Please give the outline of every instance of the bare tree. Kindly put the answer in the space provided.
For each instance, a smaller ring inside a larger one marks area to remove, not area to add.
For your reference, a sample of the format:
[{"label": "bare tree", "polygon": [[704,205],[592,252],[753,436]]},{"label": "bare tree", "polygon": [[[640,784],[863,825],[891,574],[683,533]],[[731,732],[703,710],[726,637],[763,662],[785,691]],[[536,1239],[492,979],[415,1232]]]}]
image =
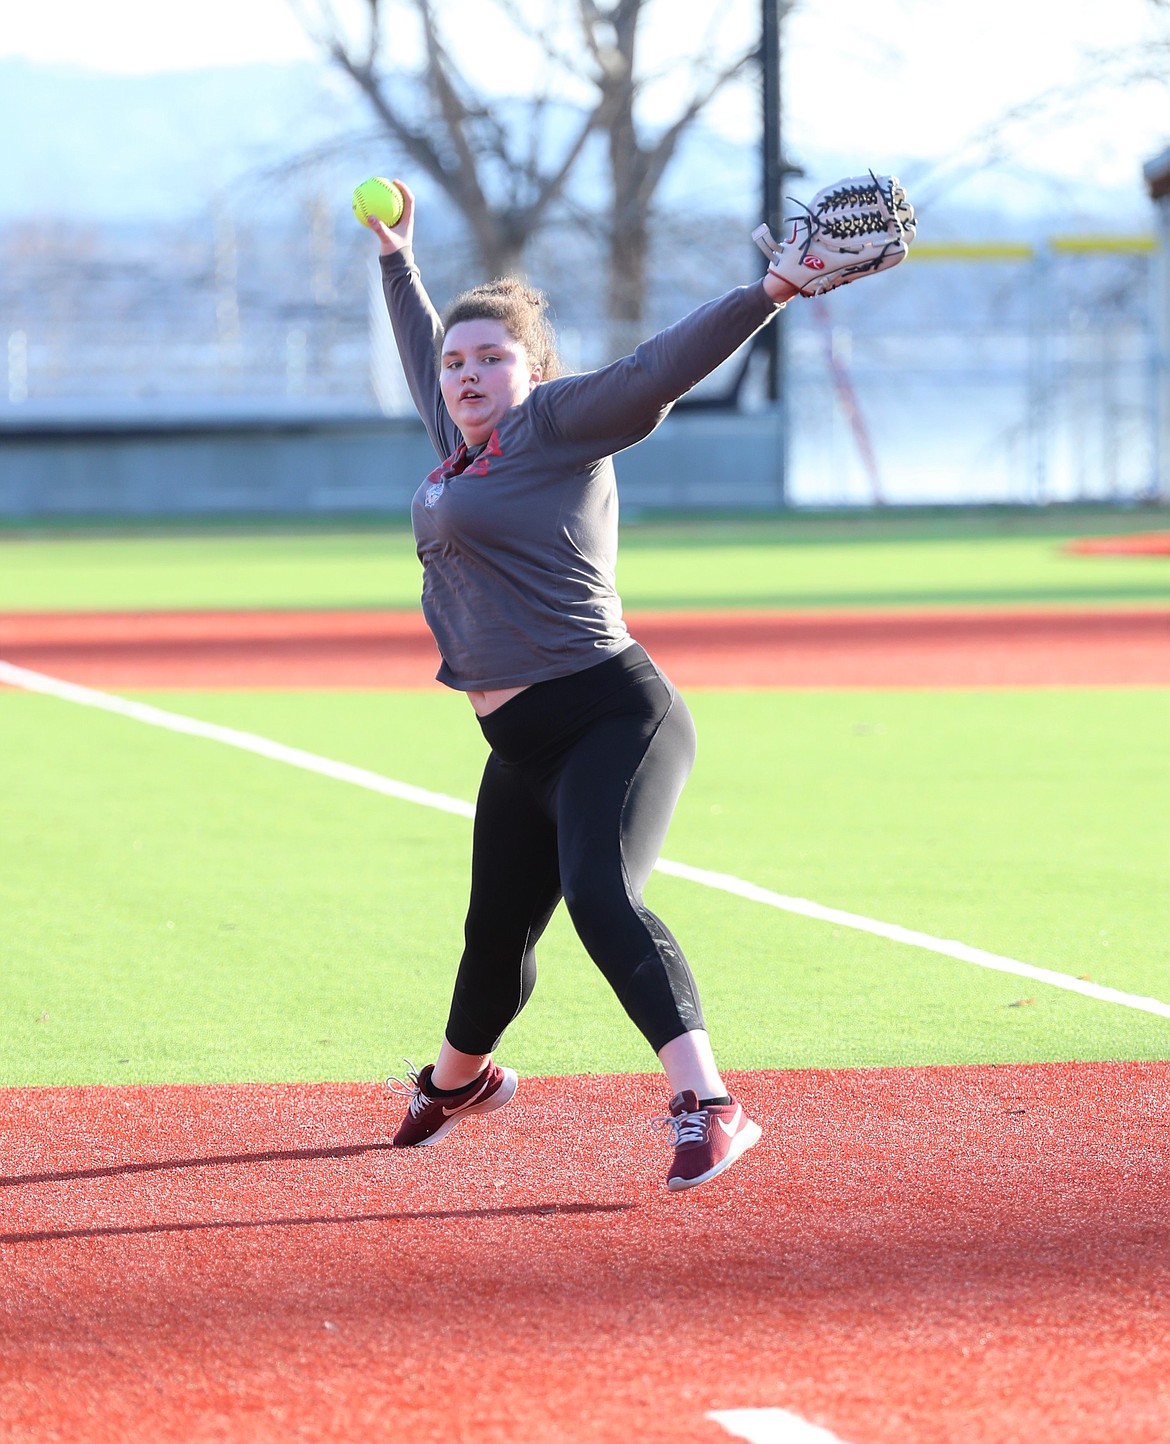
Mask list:
[{"label": "bare tree", "polygon": [[701,24],[702,6],[690,6],[683,17],[676,3],[668,6],[676,28],[681,19],[692,34],[685,59],[666,63],[686,92],[669,119],[649,123],[639,118],[639,103],[647,89],[664,76],[638,61],[647,23],[668,8],[651,0],[563,0],[553,7],[554,19],[573,14],[579,44],[560,42],[553,26],[537,27],[528,19],[532,7],[521,0],[497,0],[517,28],[530,36],[569,82],[587,80],[594,90],[593,125],[605,137],[612,198],[605,229],[609,258],[607,311],[612,322],[642,322],[655,199],[660,185],[685,136],[716,96],[760,57],[759,37],[729,53],[719,42],[720,32],[727,28],[728,8],[725,2],[709,7],[705,26]]},{"label": "bare tree", "polygon": [[[530,239],[551,222],[592,134],[603,138],[611,193],[607,203],[577,214],[596,231],[607,251],[607,312],[611,323],[638,323],[643,319],[655,197],[684,137],[713,99],[759,57],[758,38],[729,51],[718,37],[727,27],[727,0],[708,5],[705,28],[691,9],[685,19],[694,36],[684,61],[672,62],[676,94],[672,116],[650,124],[639,115],[646,90],[666,77],[639,63],[639,45],[652,12],[679,14],[654,0],[551,0],[535,7],[530,0],[490,0],[501,21],[501,51],[510,32],[543,58],[539,89],[509,102],[475,93],[469,80],[485,57],[457,56],[440,30],[434,0],[365,0],[358,32],[345,26],[332,0],[289,0],[321,48],[358,86],[387,132],[445,192],[468,223],[484,266],[495,274],[517,269]],[[424,61],[412,76],[388,64],[384,39],[391,9],[416,21]],[[580,101],[572,125],[556,127],[565,138],[552,156],[541,155],[555,98]]]},{"label": "bare tree", "polygon": [[[553,99],[548,92],[525,97],[526,125],[509,127],[489,102],[477,94],[468,77],[477,67],[457,63],[440,29],[433,0],[364,0],[355,19],[344,18],[332,0],[289,0],[305,28],[325,54],[353,81],[368,103],[381,127],[415,165],[440,186],[469,225],[482,263],[491,274],[505,274],[519,269],[526,244],[547,221],[593,128],[594,116],[586,112],[551,159],[540,153],[549,131],[541,122]],[[412,20],[421,43],[423,62],[415,75],[394,65],[386,40],[393,20],[400,28]]]}]

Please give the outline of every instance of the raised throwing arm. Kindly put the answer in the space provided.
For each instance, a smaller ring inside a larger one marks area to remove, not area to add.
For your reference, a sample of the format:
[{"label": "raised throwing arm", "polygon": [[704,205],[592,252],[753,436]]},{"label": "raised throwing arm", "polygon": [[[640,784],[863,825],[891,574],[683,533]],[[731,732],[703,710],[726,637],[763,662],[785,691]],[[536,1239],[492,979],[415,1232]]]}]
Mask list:
[{"label": "raised throwing arm", "polygon": [[451,454],[457,443],[457,433],[442,401],[436,359],[436,345],[441,332],[440,319],[427,294],[413,256],[415,201],[410,189],[400,180],[395,181],[404,198],[403,214],[393,227],[372,216],[367,223],[379,239],[383,289],[399,355],[412,399],[441,458]]}]

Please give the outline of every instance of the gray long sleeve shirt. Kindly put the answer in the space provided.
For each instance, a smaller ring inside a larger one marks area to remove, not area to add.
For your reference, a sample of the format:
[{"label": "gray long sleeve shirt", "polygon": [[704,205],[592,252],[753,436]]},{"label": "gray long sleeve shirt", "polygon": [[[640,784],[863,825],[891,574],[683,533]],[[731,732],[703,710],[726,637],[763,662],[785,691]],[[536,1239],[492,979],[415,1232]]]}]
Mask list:
[{"label": "gray long sleeve shirt", "polygon": [[581,671],[630,645],[615,584],[618,502],[612,455],[646,437],[662,421],[675,401],[729,356],[775,314],[777,308],[759,283],[733,290],[640,345],[632,354],[598,370],[542,382],[523,402],[507,411],[480,454],[469,463],[463,441],[442,400],[435,355],[440,323],[408,250],[381,259],[386,301],[411,395],[441,460],[412,498],[412,523],[423,574],[422,608],[443,658],[437,679],[462,691],[523,686]]}]

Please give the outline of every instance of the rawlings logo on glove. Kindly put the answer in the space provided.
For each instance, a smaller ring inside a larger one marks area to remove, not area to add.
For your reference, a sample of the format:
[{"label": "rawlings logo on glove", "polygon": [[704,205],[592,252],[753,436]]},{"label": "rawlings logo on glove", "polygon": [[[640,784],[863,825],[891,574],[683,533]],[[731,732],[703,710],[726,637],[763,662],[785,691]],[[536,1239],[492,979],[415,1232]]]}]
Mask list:
[{"label": "rawlings logo on glove", "polygon": [[788,219],[792,231],[786,240],[778,244],[765,223],[752,232],[752,237],[770,261],[769,269],[806,296],[813,296],[889,268],[903,260],[916,233],[916,216],[897,177],[870,174],[846,179],[820,190],[809,206],[802,206],[803,214]]}]

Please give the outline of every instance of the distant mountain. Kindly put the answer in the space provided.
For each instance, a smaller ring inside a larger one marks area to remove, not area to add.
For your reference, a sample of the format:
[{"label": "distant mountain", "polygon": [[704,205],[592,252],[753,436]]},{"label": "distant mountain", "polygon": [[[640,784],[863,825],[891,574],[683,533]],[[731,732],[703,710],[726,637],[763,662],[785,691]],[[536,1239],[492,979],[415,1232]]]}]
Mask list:
[{"label": "distant mountain", "polygon": [[0,153],[0,218],[127,221],[178,217],[205,209],[212,197],[255,172],[368,122],[329,74],[313,64],[224,68],[163,75],[123,76],[9,60],[0,62],[0,132],[10,139]]},{"label": "distant mountain", "polygon": [[[129,76],[0,60],[0,131],[9,141],[0,151],[0,223],[22,219],[117,224],[203,216],[220,195],[233,207],[270,207],[279,217],[290,204],[302,204],[307,183],[347,210],[349,190],[357,180],[395,166],[396,158],[385,141],[372,138],[371,119],[342,76],[314,63],[212,69],[161,75]],[[924,234],[950,239],[997,235],[1034,240],[1055,230],[1145,228],[1153,223],[1136,164],[1133,186],[1104,194],[1086,177],[1083,185],[1003,165],[941,192],[924,217]],[[697,223],[710,216],[753,223],[758,219],[759,163],[755,148],[699,126],[693,131],[667,176],[660,196],[663,207]],[[826,180],[855,171],[863,157],[826,153],[801,155],[808,179],[792,183],[801,197]],[[587,207],[605,190],[599,151],[579,175],[579,197]],[[935,162],[906,156],[897,167],[908,184],[934,170]],[[438,201],[426,179],[412,175],[424,200]]]}]

